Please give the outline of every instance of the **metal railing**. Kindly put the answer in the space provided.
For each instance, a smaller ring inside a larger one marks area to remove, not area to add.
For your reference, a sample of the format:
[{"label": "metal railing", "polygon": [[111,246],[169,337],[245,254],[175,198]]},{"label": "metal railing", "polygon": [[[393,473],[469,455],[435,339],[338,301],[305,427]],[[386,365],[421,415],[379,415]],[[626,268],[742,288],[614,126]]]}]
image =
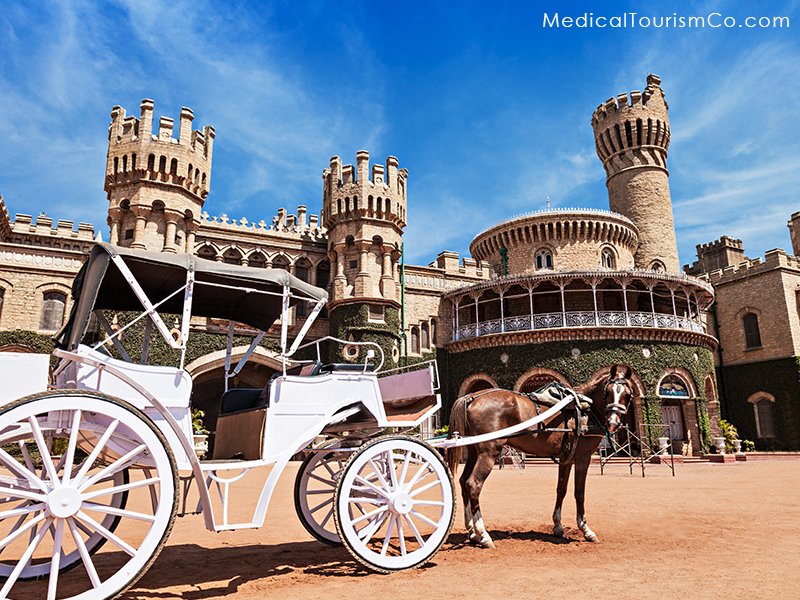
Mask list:
[{"label": "metal railing", "polygon": [[508,317],[461,325],[456,328],[453,341],[500,333],[549,329],[596,327],[634,327],[676,329],[704,333],[702,325],[686,317],[648,312],[616,311],[567,311]]}]

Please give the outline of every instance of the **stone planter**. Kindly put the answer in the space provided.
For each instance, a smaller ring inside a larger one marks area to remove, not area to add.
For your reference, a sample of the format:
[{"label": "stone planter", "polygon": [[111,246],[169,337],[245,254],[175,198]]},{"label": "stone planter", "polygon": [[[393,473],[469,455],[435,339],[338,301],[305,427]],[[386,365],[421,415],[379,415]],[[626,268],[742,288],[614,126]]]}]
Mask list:
[{"label": "stone planter", "polygon": [[201,460],[207,454],[208,450],[208,434],[194,434],[193,436],[194,448],[196,456]]},{"label": "stone planter", "polygon": [[742,453],[741,444],[742,446],[742,441],[738,439],[736,439],[732,441],[732,443],[734,448],[734,452],[737,454],[741,454]]},{"label": "stone planter", "polygon": [[659,448],[659,452],[666,452],[669,448],[669,438],[667,437],[659,437],[658,440]]},{"label": "stone planter", "polygon": [[725,441],[725,437],[715,437],[713,439],[714,445],[716,449],[718,454],[725,454],[726,452]]}]

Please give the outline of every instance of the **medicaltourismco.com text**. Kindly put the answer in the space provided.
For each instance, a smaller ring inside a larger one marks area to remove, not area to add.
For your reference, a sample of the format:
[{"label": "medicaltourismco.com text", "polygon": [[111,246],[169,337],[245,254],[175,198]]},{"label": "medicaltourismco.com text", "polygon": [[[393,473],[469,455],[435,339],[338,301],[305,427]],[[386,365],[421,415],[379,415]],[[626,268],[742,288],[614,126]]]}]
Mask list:
[{"label": "medicaltourismco.com text", "polygon": [[704,16],[688,16],[675,13],[671,15],[648,16],[635,12],[627,12],[615,15],[596,15],[590,12],[577,15],[563,16],[556,12],[551,14],[544,12],[542,28],[567,29],[571,28],[584,29],[600,29],[604,28],[629,29],[637,28],[646,29],[654,28],[689,29],[734,29],[738,28],[747,29],[790,28],[790,18],[786,16],[751,16],[739,18],[717,12],[711,12]]}]

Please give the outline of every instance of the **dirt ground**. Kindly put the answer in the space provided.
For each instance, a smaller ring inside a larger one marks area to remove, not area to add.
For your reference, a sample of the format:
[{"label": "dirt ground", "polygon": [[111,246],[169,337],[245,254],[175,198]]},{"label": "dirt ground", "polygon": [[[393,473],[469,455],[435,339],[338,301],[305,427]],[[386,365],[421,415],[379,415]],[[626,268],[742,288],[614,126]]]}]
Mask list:
[{"label": "dirt ground", "polygon": [[[292,488],[296,465],[283,475],[262,529],[217,534],[206,531],[199,515],[178,519],[167,546],[150,570],[125,597],[132,599],[278,598],[282,600],[401,597],[405,600],[471,598],[656,598],[800,598],[800,459],[718,465],[696,464],[677,466],[674,479],[666,466],[650,466],[645,477],[628,474],[627,466],[613,465],[601,476],[595,465],[590,472],[587,499],[588,521],[601,540],[597,545],[583,541],[574,523],[575,509],[570,495],[565,503],[564,519],[568,537],[566,541],[549,535],[556,477],[556,466],[534,466],[521,471],[509,468],[492,473],[482,494],[484,517],[498,548],[489,551],[466,545],[460,506],[453,532],[433,561],[422,569],[385,576],[371,573],[358,566],[343,549],[317,543],[306,533],[293,511]],[[260,488],[254,479],[244,491],[253,498]]]}]

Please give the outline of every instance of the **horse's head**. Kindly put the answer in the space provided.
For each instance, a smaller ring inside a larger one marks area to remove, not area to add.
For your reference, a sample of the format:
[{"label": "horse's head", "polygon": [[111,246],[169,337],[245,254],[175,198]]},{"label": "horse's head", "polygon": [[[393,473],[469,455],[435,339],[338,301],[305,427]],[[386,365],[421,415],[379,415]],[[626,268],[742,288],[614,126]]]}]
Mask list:
[{"label": "horse's head", "polygon": [[608,379],[603,386],[603,395],[606,418],[606,424],[608,431],[613,433],[622,423],[622,418],[626,415],[633,396],[632,371],[630,367],[626,366],[615,365],[612,368]]}]

